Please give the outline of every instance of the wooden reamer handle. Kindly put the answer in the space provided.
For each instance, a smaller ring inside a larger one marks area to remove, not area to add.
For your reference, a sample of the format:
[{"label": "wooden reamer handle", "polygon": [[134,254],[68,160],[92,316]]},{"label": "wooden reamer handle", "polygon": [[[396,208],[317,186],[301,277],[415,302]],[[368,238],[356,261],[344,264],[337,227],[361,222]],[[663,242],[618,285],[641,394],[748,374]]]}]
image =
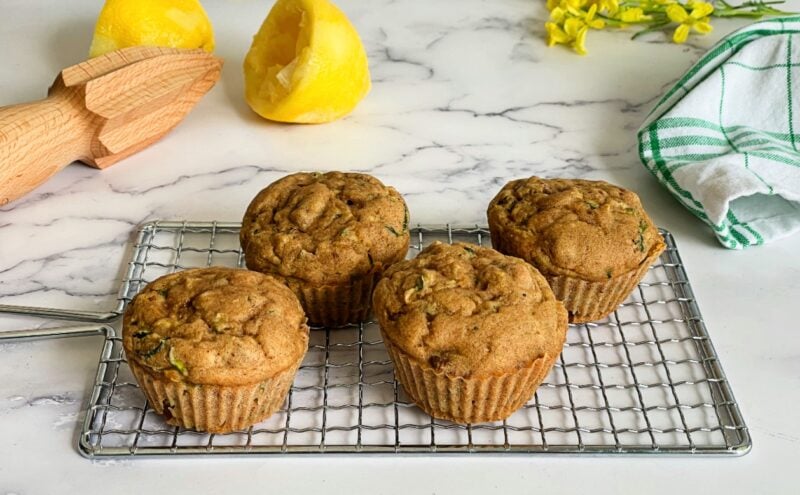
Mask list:
[{"label": "wooden reamer handle", "polygon": [[0,108],[0,205],[4,205],[32,190],[70,163],[90,156],[92,116],[85,111],[80,97],[72,92],[59,92],[46,99],[37,102],[14,105]]}]

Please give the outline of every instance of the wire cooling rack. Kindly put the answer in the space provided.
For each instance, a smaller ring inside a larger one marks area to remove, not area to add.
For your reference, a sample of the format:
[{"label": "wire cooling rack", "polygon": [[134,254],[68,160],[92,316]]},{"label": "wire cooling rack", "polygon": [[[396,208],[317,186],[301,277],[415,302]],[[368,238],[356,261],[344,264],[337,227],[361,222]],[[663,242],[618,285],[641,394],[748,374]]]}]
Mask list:
[{"label": "wire cooling rack", "polygon": [[[561,357],[531,400],[504,422],[464,425],[432,419],[411,403],[396,380],[376,323],[369,322],[340,329],[312,329],[309,350],[282,409],[271,417],[245,431],[221,435],[207,434],[169,426],[152,410],[128,369],[119,337],[108,331],[94,388],[79,442],[79,449],[86,457],[200,454],[359,453],[551,453],[594,454],[744,454],[750,450],[751,439],[706,330],[672,236],[662,230],[668,248],[629,297],[607,320],[571,326]],[[243,256],[238,241],[239,223],[153,222],[140,227],[120,296],[122,308],[147,283],[164,274],[188,268],[214,265],[243,267]],[[411,257],[433,241],[464,241],[491,245],[486,228],[441,228],[419,227],[412,229]]]}]

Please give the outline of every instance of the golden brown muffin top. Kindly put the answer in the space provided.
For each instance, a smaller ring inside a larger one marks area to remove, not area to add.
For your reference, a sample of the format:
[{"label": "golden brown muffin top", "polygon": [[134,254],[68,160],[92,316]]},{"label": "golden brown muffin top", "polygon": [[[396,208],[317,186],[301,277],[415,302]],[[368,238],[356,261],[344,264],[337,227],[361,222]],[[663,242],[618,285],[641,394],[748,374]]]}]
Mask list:
[{"label": "golden brown muffin top", "polygon": [[512,181],[505,185],[490,203],[487,213],[491,230],[506,241],[508,254],[520,257],[530,262],[546,275],[566,275],[593,281],[602,281],[633,271],[656,250],[661,251],[664,246],[662,237],[643,208],[639,198],[635,193],[603,181],[531,178]]},{"label": "golden brown muffin top", "polygon": [[197,384],[234,385],[252,384],[267,379],[297,363],[307,350],[309,332],[304,313],[294,293],[282,283],[270,276],[245,270],[217,267],[188,270],[164,276],[147,285],[131,302],[125,314],[123,326],[123,345],[128,359],[135,361],[152,372],[162,373],[169,379]]},{"label": "golden brown muffin top", "polygon": [[324,173],[297,173],[279,179],[260,192],[250,204],[244,217],[240,238],[248,268],[302,280],[318,285],[348,282],[351,277],[364,275],[374,270],[377,265],[388,265],[404,257],[409,244],[408,213],[405,202],[397,191],[369,175],[357,173],[328,172]]},{"label": "golden brown muffin top", "polygon": [[566,336],[567,313],[561,302],[557,301],[543,276],[532,266],[519,259],[503,255],[492,249],[464,243],[444,244],[437,242],[424,249],[415,259],[398,263],[387,270],[374,292],[374,309],[385,338],[412,358],[448,375],[467,377],[505,373],[530,366],[538,359],[559,354]]}]

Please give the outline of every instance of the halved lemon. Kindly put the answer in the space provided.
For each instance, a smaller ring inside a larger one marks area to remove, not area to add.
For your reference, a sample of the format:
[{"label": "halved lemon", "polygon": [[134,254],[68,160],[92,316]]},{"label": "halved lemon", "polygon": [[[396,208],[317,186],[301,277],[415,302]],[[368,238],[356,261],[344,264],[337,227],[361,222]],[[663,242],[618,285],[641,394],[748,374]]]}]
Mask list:
[{"label": "halved lemon", "polygon": [[371,85],[366,53],[358,33],[343,13],[328,0],[278,0],[259,29],[244,62],[245,94],[247,102],[256,113],[270,120],[295,123],[320,123],[333,121],[351,112],[369,91]]},{"label": "halved lemon", "polygon": [[214,48],[214,37],[212,27],[206,13],[198,0],[106,0],[98,17],[90,50],[90,57],[95,57],[110,51],[132,46],[160,46],[191,49],[201,48],[208,52],[212,52]]}]

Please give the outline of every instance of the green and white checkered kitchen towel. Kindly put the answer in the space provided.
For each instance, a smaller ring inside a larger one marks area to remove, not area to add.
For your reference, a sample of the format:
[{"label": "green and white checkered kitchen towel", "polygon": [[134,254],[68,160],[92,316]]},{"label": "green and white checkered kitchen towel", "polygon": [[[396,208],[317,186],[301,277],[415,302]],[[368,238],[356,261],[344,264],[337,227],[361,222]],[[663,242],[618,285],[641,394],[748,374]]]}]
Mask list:
[{"label": "green and white checkered kitchen towel", "polygon": [[800,15],[755,23],[730,35],[715,46],[672,87],[651,112],[639,132],[639,151],[642,162],[669,191],[690,211],[711,226],[721,243],[728,248],[737,249],[765,243],[800,230],[800,71]]}]

